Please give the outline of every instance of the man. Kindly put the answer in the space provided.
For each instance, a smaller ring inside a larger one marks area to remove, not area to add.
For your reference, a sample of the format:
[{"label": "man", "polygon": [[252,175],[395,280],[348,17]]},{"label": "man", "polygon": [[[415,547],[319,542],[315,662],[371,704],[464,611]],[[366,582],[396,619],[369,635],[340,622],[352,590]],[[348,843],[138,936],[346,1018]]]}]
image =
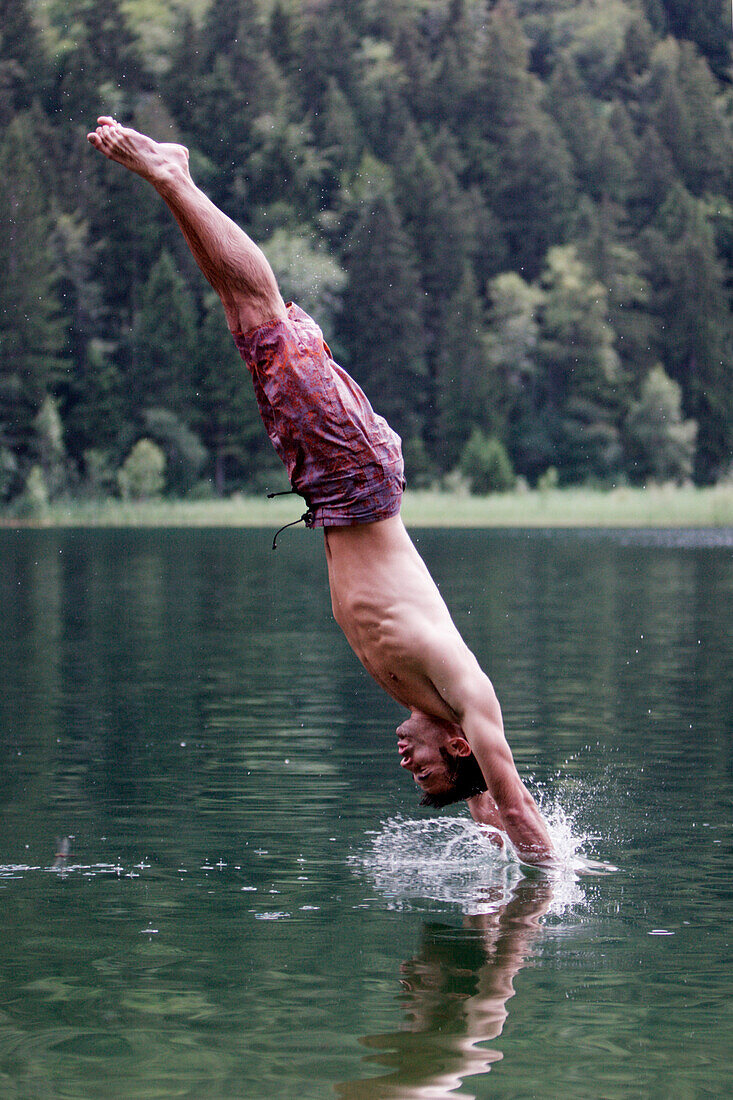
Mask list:
[{"label": "man", "polygon": [[334,617],[369,674],[412,715],[396,730],[402,766],[411,771],[427,805],[444,805],[465,797],[475,818],[507,833],[522,860],[531,863],[552,863],[553,847],[535,802],[519,778],[504,733],[500,708],[493,687],[460,636],[435,585],[398,515],[404,482],[399,438],[373,410],[357,385],[334,362],[317,326],[304,312],[282,300],[273,272],[260,249],[194,185],[188,170],[188,152],[182,145],[160,144],[104,115],[87,138],[99,152],[148,180],[170,208],[202,272],[221,299],[232,335],[250,370],[265,427],[286,466],[293,488],[307,501],[306,525],[323,526]]}]

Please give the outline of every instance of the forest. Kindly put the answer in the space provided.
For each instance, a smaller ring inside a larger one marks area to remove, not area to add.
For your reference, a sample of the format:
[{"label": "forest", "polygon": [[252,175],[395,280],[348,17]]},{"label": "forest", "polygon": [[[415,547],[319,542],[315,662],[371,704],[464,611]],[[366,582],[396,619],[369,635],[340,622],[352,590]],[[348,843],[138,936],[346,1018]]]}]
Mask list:
[{"label": "forest", "polygon": [[263,247],[284,293],[316,317],[335,355],[403,437],[408,484],[501,492],[522,479],[529,485],[713,483],[732,477],[733,407],[733,100],[730,9],[726,0],[143,0],[0,0],[0,500],[7,509],[65,497],[220,495],[283,487],[284,475],[259,420],[248,373],[231,340],[218,299],[198,271],[168,210],[147,184],[96,154],[84,137],[103,113],[163,140],[187,144],[194,180]]}]

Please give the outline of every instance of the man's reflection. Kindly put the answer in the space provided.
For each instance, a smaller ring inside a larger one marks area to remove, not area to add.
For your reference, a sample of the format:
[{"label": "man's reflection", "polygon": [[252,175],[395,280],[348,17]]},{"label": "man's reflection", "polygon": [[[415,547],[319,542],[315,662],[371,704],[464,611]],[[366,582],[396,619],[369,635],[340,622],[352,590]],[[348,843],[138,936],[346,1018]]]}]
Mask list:
[{"label": "man's reflection", "polygon": [[367,1054],[363,1061],[389,1067],[391,1072],[370,1079],[336,1085],[336,1095],[348,1100],[439,1100],[452,1094],[467,1077],[488,1072],[492,1064],[503,1057],[499,1051],[478,1045],[500,1037],[507,1015],[506,1004],[514,994],[513,979],[525,963],[540,929],[540,919],[547,911],[553,895],[549,881],[524,879],[514,887],[507,900],[491,913],[464,917],[464,929],[435,924],[425,924],[420,952],[401,967],[403,991],[400,998],[405,1014],[404,1026],[394,1033],[363,1037],[362,1043],[376,1053]]}]

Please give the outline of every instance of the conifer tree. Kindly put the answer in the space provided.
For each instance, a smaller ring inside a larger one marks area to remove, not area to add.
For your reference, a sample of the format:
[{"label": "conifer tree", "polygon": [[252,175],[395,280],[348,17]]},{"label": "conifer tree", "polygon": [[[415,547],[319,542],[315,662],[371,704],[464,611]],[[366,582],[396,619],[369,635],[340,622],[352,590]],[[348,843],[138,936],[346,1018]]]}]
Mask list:
[{"label": "conifer tree", "polygon": [[623,223],[623,208],[605,199],[597,205],[587,206],[581,211],[577,245],[579,257],[607,292],[608,321],[616,336],[616,347],[622,368],[620,382],[638,390],[638,382],[651,369],[656,353],[655,320],[650,309],[650,288],[643,260],[634,246],[635,240],[628,225]]},{"label": "conifer tree", "polygon": [[213,459],[213,481],[217,493],[222,496],[230,487],[256,484],[257,471],[269,460],[268,440],[263,430],[249,373],[228,333],[218,297],[208,296],[206,303],[206,311],[200,331],[200,366],[196,389],[196,426]]},{"label": "conifer tree", "polygon": [[454,174],[447,165],[439,164],[426,152],[413,125],[407,132],[395,158],[396,197],[404,225],[412,238],[418,259],[421,284],[427,297],[427,308],[434,317],[443,309],[456,290],[465,269],[473,236],[468,207]]},{"label": "conifer tree", "polygon": [[45,396],[58,382],[64,363],[64,326],[56,293],[54,264],[49,247],[49,220],[45,199],[29,154],[34,142],[33,134],[21,115],[10,124],[0,147],[0,269],[4,273],[0,283],[0,394],[3,409],[2,418],[10,446],[22,454],[27,452],[32,433],[33,421]]},{"label": "conifer tree", "polygon": [[561,469],[566,480],[579,481],[594,477],[603,478],[618,468],[621,456],[618,432],[619,405],[618,401],[619,361],[615,346],[615,336],[607,321],[608,310],[605,290],[579,259],[575,247],[550,249],[543,278],[544,297],[540,328],[539,357],[545,409],[554,425],[556,460],[552,464]]},{"label": "conifer tree", "polygon": [[708,60],[711,67],[720,79],[728,79],[731,59],[731,35],[730,12],[727,5],[716,0],[660,0],[666,13],[670,32],[677,37],[687,39],[695,43]]},{"label": "conifer tree", "polygon": [[699,480],[710,481],[723,474],[729,463],[733,437],[733,358],[729,299],[726,287],[726,274],[717,256],[713,231],[706,218],[704,206],[677,184],[661,210],[656,225],[644,234],[642,242],[652,285],[651,305],[659,320],[659,343],[663,364],[668,374],[682,386],[684,412],[698,421],[699,427],[695,474]]},{"label": "conifer tree", "polygon": [[506,439],[514,466],[524,476],[535,477],[555,461],[554,445],[550,437],[550,427],[546,413],[547,408],[538,360],[539,328],[538,316],[545,295],[538,285],[528,283],[514,272],[504,272],[489,282],[489,351],[494,389],[492,399],[497,430]]},{"label": "conifer tree", "polygon": [[0,0],[0,126],[5,128],[16,113],[30,107],[34,98],[48,85],[49,67],[42,41],[34,16],[32,5],[26,0]]},{"label": "conifer tree", "polygon": [[425,354],[426,340],[422,310],[422,301],[414,252],[391,199],[383,197],[376,200],[359,221],[350,239],[346,262],[349,280],[338,327],[340,339],[348,355],[347,367],[374,402],[377,411],[386,417],[397,431],[406,438],[420,434],[427,399]]},{"label": "conifer tree", "polygon": [[197,372],[197,338],[195,309],[190,292],[174,265],[169,253],[163,250],[142,290],[140,308],[136,316],[133,329],[133,357],[130,382],[131,395],[135,409],[162,408],[174,413],[185,423],[189,423],[192,415],[194,384]]},{"label": "conifer tree", "polygon": [[566,57],[559,62],[547,86],[547,107],[559,125],[573,159],[576,175],[583,190],[597,201],[607,196],[617,203],[625,201],[632,175],[632,162],[624,150],[616,141],[614,130],[607,120],[603,106],[589,96],[571,59]]},{"label": "conifer tree", "polygon": [[438,330],[434,355],[435,371],[435,423],[431,433],[431,448],[441,469],[447,471],[454,467],[473,428],[492,433],[504,428],[497,405],[495,380],[491,362],[483,308],[471,267],[466,265],[462,278],[448,302]]},{"label": "conifer tree", "polygon": [[648,94],[653,96],[649,114],[650,121],[666,145],[687,188],[699,196],[706,192],[725,194],[733,174],[733,138],[730,123],[724,116],[718,102],[718,87],[706,64],[691,44],[668,39],[656,46],[652,60],[652,77]]},{"label": "conifer tree", "polygon": [[485,52],[482,62],[482,77],[472,114],[468,115],[468,146],[474,152],[471,175],[479,184],[486,200],[504,225],[513,267],[531,278],[538,274],[547,248],[561,241],[569,229],[575,189],[571,160],[556,122],[539,106],[539,83],[530,71],[527,45],[513,8],[504,0],[500,0],[489,17]]}]

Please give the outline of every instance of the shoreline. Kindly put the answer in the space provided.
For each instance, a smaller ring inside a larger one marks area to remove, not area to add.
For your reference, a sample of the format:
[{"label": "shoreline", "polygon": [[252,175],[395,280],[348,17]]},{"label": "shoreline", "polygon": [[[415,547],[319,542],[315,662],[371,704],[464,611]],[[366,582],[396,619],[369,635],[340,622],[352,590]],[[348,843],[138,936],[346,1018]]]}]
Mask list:
[{"label": "shoreline", "polygon": [[[520,528],[712,528],[733,526],[733,483],[706,488],[663,486],[643,489],[624,487],[605,491],[580,488],[555,489],[543,492],[535,490],[479,497],[424,490],[406,491],[401,514],[407,527]],[[119,500],[53,502],[33,516],[18,517],[0,511],[0,529],[105,527],[112,528],[157,527],[277,527],[299,517],[303,503],[287,496],[268,501],[263,495],[250,497],[236,495],[226,499],[125,501]]]}]

